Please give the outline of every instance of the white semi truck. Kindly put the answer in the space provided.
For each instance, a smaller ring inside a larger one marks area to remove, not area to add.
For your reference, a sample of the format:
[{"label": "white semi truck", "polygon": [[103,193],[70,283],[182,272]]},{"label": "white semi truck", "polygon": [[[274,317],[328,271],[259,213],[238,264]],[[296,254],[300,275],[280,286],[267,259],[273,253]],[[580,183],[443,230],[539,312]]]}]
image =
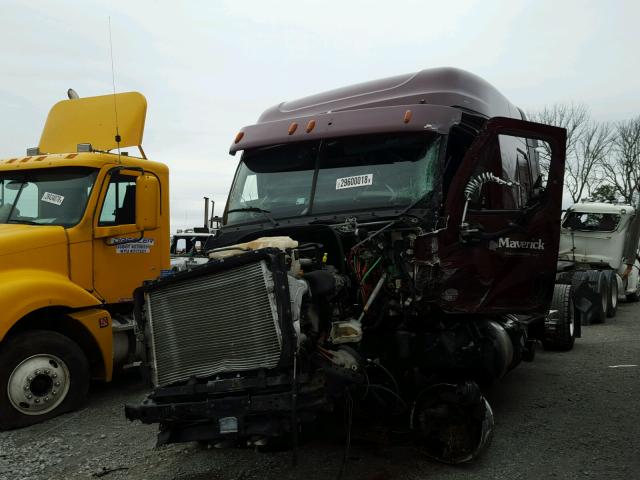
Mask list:
[{"label": "white semi truck", "polygon": [[[587,315],[581,318],[582,323],[602,323],[606,317],[612,317],[616,314],[618,298],[633,302],[638,301],[640,296],[638,288],[639,278],[638,245],[640,233],[640,205],[581,202],[569,208],[563,218],[560,238],[558,262],[558,283],[567,283],[588,282],[593,295],[589,295],[594,304]],[[585,300],[577,295],[574,301],[577,307]]]}]

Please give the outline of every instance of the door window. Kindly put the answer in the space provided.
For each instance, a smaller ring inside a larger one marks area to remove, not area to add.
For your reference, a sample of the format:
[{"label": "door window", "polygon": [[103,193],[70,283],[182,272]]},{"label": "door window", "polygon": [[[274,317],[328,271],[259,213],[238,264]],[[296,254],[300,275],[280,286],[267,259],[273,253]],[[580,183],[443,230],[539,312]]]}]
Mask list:
[{"label": "door window", "polygon": [[135,199],[136,177],[127,175],[115,174],[111,176],[101,211],[99,222],[99,226],[111,226],[135,223]]},{"label": "door window", "polygon": [[484,173],[489,173],[507,182],[514,182],[513,186],[488,181],[484,183],[475,191],[470,203],[470,208],[474,210],[513,210],[523,208],[529,204],[532,197],[537,195],[539,189],[543,187],[543,179],[539,170],[539,149],[544,147],[545,142],[537,140],[501,134],[493,139],[493,143],[484,149],[474,174],[474,178]]}]

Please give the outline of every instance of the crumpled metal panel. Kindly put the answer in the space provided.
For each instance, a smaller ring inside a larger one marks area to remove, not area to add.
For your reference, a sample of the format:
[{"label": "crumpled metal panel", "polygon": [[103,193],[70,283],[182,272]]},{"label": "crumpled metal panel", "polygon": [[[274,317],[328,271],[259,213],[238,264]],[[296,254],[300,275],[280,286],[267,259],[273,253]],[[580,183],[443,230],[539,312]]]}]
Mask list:
[{"label": "crumpled metal panel", "polygon": [[237,372],[261,368],[272,368],[276,366],[281,354],[282,342],[273,290],[273,282],[264,260],[226,271],[194,278],[150,292],[147,297],[147,312],[152,337],[151,342],[154,385],[165,385],[194,377],[204,377],[223,372]]}]

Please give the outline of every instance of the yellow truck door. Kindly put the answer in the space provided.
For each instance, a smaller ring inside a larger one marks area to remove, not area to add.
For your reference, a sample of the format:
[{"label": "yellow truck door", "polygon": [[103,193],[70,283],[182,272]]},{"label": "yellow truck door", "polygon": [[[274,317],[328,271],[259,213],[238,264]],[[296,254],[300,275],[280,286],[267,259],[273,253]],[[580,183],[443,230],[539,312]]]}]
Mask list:
[{"label": "yellow truck door", "polygon": [[[108,303],[114,303],[130,301],[134,289],[142,285],[142,281],[158,278],[163,264],[163,259],[168,254],[162,250],[167,247],[160,235],[166,234],[166,230],[159,228],[149,231],[141,232],[136,229],[136,179],[140,173],[127,170],[114,169],[105,179],[102,188],[101,202],[96,211],[94,223],[96,233],[94,241],[93,276],[94,287],[100,296]],[[112,232],[116,234],[105,236],[104,232]]]}]

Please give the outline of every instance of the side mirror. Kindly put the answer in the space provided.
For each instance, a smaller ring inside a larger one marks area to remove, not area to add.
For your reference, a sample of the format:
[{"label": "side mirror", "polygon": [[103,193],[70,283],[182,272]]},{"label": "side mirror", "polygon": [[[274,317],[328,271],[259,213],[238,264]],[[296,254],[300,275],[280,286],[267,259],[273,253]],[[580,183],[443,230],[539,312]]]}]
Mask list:
[{"label": "side mirror", "polygon": [[144,174],[136,178],[136,226],[138,230],[143,231],[156,229],[159,225],[159,214],[160,194],[159,181],[155,176]]}]

